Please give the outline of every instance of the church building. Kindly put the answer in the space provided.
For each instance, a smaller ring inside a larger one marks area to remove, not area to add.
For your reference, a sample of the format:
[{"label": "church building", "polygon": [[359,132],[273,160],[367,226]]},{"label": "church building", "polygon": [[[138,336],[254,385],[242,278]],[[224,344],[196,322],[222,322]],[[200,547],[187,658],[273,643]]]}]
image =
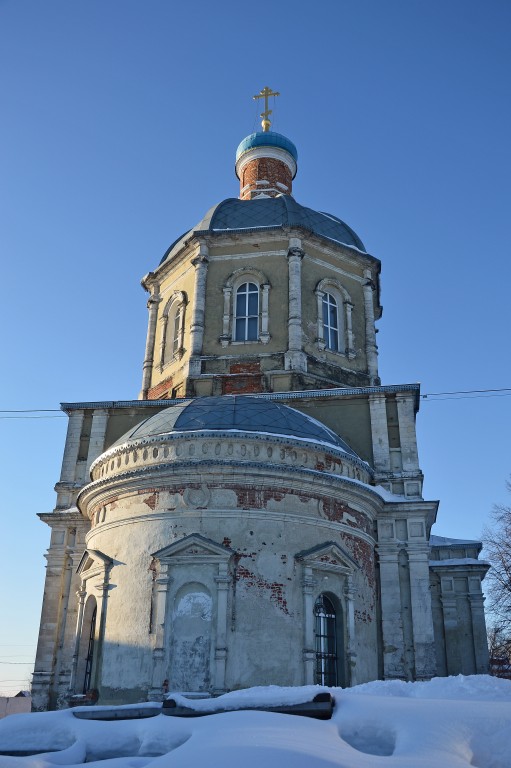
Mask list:
[{"label": "church building", "polygon": [[166,690],[195,691],[213,695],[250,686],[319,684],[345,687],[377,679],[425,680],[436,675],[487,673],[488,659],[481,583],[489,566],[479,559],[480,542],[431,535],[439,502],[423,499],[415,426],[420,399],[419,384],[381,384],[375,326],[380,317],[380,261],[368,253],[360,237],[336,215],[311,210],[292,196],[299,155],[291,140],[271,130],[266,87],[262,130],[246,137],[237,148],[235,166],[240,195],[213,205],[194,228],[177,237],[142,283],[148,294],[148,322],[140,398],[129,401],[62,403],[69,422],[55,509],[39,517],[52,528],[32,693],[35,710],[65,707],[71,696],[96,689],[101,704],[160,700]]}]

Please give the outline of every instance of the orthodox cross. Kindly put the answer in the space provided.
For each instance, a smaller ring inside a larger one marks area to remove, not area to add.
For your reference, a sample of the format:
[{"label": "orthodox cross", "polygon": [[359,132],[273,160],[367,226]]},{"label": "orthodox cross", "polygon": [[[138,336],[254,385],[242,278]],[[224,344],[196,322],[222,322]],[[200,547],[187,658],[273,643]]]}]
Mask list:
[{"label": "orthodox cross", "polygon": [[268,109],[268,97],[273,96],[275,97],[281,94],[278,92],[274,92],[267,86],[261,90],[259,94],[253,96],[254,101],[255,100],[263,98],[265,99],[265,110],[259,115],[262,119],[262,124],[263,132],[267,132],[270,130],[271,122],[269,119],[269,115],[272,114],[272,110]]}]

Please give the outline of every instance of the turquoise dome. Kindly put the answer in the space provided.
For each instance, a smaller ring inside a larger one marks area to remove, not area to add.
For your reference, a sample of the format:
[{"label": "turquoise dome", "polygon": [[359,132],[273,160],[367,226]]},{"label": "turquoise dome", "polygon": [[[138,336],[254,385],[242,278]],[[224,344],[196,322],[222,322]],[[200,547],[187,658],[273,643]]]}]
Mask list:
[{"label": "turquoise dome", "polygon": [[264,132],[260,131],[252,134],[243,139],[239,145],[236,154],[236,162],[246,152],[254,148],[266,146],[280,148],[288,152],[297,163],[298,155],[296,147],[289,139],[281,134],[271,131]]}]

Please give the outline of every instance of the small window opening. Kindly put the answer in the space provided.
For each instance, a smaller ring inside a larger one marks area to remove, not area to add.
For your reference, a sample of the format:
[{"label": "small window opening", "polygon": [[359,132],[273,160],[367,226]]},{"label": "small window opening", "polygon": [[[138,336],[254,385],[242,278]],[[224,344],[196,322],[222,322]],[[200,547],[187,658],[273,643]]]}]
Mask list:
[{"label": "small window opening", "polygon": [[89,638],[86,661],[85,670],[83,690],[84,695],[90,689],[91,685],[92,666],[93,662],[95,638],[95,628],[96,624],[97,608],[95,607],[92,615]]},{"label": "small window opening", "polygon": [[258,340],[259,307],[259,289],[257,285],[253,283],[244,283],[237,289],[236,296],[235,335],[235,340],[240,341],[254,341]]},{"label": "small window opening", "polygon": [[315,654],[316,658],[315,673],[315,684],[330,686],[336,686],[338,681],[337,668],[337,647],[336,614],[333,604],[326,595],[322,594],[317,598],[314,606],[315,626]]},{"label": "small window opening", "polygon": [[324,336],[325,346],[326,348],[337,352],[339,348],[339,334],[338,311],[337,303],[334,297],[330,294],[326,293],[323,297],[322,303],[323,305],[323,316]]}]

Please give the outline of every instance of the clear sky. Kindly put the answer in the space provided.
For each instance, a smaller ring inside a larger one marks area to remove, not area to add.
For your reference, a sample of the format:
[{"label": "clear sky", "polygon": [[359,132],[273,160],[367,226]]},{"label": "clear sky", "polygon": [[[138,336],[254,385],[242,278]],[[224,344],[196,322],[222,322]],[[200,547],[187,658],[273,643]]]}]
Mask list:
[{"label": "clear sky", "polygon": [[[61,401],[136,399],[140,386],[147,318],[146,299],[139,278],[155,267],[169,244],[199,221],[209,206],[239,193],[233,159],[239,140],[257,128],[260,106],[251,97],[267,84],[282,94],[275,104],[273,127],[295,141],[300,156],[293,194],[302,204],[340,216],[358,233],[371,254],[381,259],[383,317],[379,324],[380,372],[384,384],[420,382],[423,394],[511,387],[509,340],[510,267],[511,5],[508,0],[329,0],[262,3],[150,0],[0,0],[0,250],[3,265],[1,409],[55,409]],[[2,556],[0,560],[0,663],[0,695],[26,687],[36,644],[49,530],[35,515],[53,509],[67,422],[56,412],[23,419],[2,412]],[[511,396],[496,393],[482,397],[423,399],[417,421],[425,498],[442,500],[435,534],[479,538],[494,501],[506,501],[505,482],[511,470],[509,443]]]}]

